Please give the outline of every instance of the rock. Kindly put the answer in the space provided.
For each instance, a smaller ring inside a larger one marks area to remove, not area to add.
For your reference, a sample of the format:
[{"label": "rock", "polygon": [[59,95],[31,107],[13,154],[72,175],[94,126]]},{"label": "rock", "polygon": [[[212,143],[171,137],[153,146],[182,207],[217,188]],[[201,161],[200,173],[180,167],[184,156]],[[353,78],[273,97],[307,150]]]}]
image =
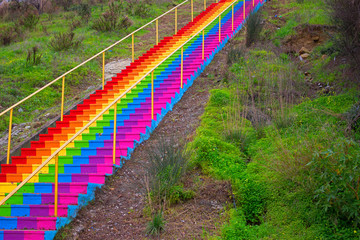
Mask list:
[{"label": "rock", "polygon": [[37,108],[34,112],[36,114],[38,114],[40,112]]},{"label": "rock", "polygon": [[303,59],[307,59],[310,55],[309,53],[304,53],[299,56]]},{"label": "rock", "polygon": [[310,53],[310,52],[307,48],[303,47],[302,47],[299,52],[300,56],[301,55],[305,53]]},{"label": "rock", "polygon": [[19,107],[18,112],[20,112],[20,113],[24,111],[21,107],[20,109]]},{"label": "rock", "polygon": [[30,129],[30,126],[26,126],[25,129]]},{"label": "rock", "polygon": [[318,42],[320,39],[320,37],[318,36],[313,36],[312,39],[314,42]]}]

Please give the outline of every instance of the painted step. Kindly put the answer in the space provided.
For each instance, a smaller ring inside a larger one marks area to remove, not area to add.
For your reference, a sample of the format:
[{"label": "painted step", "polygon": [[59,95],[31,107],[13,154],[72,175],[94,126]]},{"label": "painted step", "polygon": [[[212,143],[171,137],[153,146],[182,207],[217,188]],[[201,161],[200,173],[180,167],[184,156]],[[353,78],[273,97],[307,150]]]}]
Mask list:
[{"label": "painted step", "polygon": [[0,217],[0,231],[3,230],[16,230],[14,229],[21,230],[56,230],[56,226],[58,218],[54,217]]},{"label": "painted step", "polygon": [[4,231],[0,231],[0,240],[39,240],[52,239],[55,237],[56,231],[50,231],[30,230],[6,230]]},{"label": "painted step", "polygon": [[[45,205],[54,204],[55,196],[53,193],[17,193],[12,196],[9,199],[5,204],[7,205],[16,204],[43,204]],[[58,196],[59,204],[66,205],[77,205],[78,203],[78,194],[68,193],[59,193],[59,198]],[[1,196],[0,194],[0,198],[1,200]]]}]

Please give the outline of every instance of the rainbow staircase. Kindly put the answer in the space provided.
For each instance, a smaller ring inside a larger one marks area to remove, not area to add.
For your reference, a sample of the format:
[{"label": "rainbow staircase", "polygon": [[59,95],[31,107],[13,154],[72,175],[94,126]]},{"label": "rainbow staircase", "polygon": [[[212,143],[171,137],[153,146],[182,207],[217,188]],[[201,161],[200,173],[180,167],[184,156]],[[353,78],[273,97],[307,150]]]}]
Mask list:
[{"label": "rainbow staircase", "polygon": [[[3,164],[0,176],[0,201],[41,164],[57,149],[69,139],[107,106],[117,97],[187,40],[205,26],[211,23],[205,30],[205,58],[202,60],[202,35],[193,38],[184,48],[183,88],[181,88],[180,71],[181,54],[179,50],[160,65],[154,72],[154,120],[151,119],[151,77],[147,76],[117,104],[117,138],[116,164],[113,165],[112,147],[113,139],[114,109],[111,109],[93,124],[86,132],[81,135],[59,155],[59,196],[58,217],[54,217],[54,181],[55,171],[54,161],[44,168],[31,181],[26,184],[0,208],[0,240],[33,239],[53,239],[58,229],[69,223],[76,215],[78,210],[94,198],[94,191],[105,183],[106,176],[113,174],[116,169],[122,166],[124,159],[129,159],[135,147],[148,138],[165,115],[181,97],[188,88],[210,62],[214,56],[241,27],[244,21],[243,10],[243,1],[236,2],[234,6],[234,28],[232,32],[232,16],[231,7],[222,15],[221,24],[221,39],[219,43],[219,21],[215,19],[217,15],[231,5],[233,1],[223,0],[210,6],[193,20],[171,37],[166,37],[159,43],[133,62],[124,70],[106,84],[103,90],[98,90],[68,115],[63,116],[63,121],[57,122],[55,128],[48,128],[48,134],[40,135],[39,141],[31,142],[31,148],[23,148],[20,156],[13,156],[11,164]],[[246,14],[253,10],[257,10],[264,1],[254,0],[255,8],[252,0],[246,2]]]}]

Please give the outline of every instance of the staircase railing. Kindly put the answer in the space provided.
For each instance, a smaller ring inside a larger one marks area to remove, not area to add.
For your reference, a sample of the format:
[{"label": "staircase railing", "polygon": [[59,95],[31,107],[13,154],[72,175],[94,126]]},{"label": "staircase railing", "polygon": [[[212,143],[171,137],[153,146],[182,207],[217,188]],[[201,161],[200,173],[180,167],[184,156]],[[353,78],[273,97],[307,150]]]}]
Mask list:
[{"label": "staircase railing", "polygon": [[[55,164],[54,199],[54,216],[57,217],[58,215],[58,173],[59,175],[58,164],[59,166],[58,159],[59,153],[64,149],[71,143],[105,113],[112,108],[114,109],[113,153],[113,164],[115,164],[116,154],[116,130],[117,104],[120,100],[122,98],[141,82],[147,76],[151,75],[151,115],[154,120],[154,81],[153,74],[156,69],[164,62],[178,51],[181,50],[181,73],[183,73],[183,47],[194,38],[202,35],[202,59],[204,60],[205,43],[204,38],[204,30],[211,24],[218,19],[220,27],[221,25],[221,15],[225,12],[231,8],[232,14],[232,29],[234,32],[234,4],[237,2],[243,2],[245,7],[245,0],[234,0],[209,23],[205,25],[205,26],[183,43],[166,57],[157,64],[136,82],[129,88],[121,94],[90,121],[76,133],[67,141],[59,148],[55,151],[34,171],[25,179],[12,191],[3,199],[0,202],[0,207],[12,196],[16,193],[48,164],[53,159],[55,159]],[[219,42],[221,42],[221,28],[219,28]],[[181,89],[183,86],[183,74],[181,74]],[[244,17],[245,20],[245,14]]]}]

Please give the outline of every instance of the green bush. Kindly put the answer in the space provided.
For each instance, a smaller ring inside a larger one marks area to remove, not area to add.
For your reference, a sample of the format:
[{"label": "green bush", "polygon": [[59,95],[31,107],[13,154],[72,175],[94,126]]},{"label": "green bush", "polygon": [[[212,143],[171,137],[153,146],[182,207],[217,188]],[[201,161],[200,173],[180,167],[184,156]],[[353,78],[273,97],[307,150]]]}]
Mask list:
[{"label": "green bush", "polygon": [[170,189],[169,196],[170,199],[169,200],[170,204],[174,204],[184,202],[193,198],[194,198],[195,194],[195,192],[191,190],[184,190],[183,186],[181,185],[176,185]]},{"label": "green bush", "polygon": [[49,46],[52,50],[56,51],[60,51],[67,50],[71,48],[75,49],[76,48],[81,44],[82,40],[83,39],[76,39],[75,37],[75,33],[71,32],[66,32],[62,33],[57,33],[53,35],[52,39],[50,39]]},{"label": "green bush", "polygon": [[222,107],[227,105],[230,101],[230,96],[228,91],[224,89],[225,90],[219,89],[214,89],[209,92],[211,92],[210,103],[211,106]]},{"label": "green bush", "polygon": [[254,43],[259,40],[261,31],[262,31],[262,15],[261,11],[256,11],[258,12],[252,12],[249,16],[246,22],[246,30],[247,28],[246,35],[246,46],[248,47],[253,43]]},{"label": "green bush", "polygon": [[335,225],[341,224],[346,226],[351,225],[356,228],[360,226],[360,167],[360,150],[358,144],[352,141],[345,139],[341,140],[331,149],[327,149],[326,151],[316,152],[312,161],[308,163],[310,175],[314,182],[314,199],[316,202],[317,206],[329,216]]}]

